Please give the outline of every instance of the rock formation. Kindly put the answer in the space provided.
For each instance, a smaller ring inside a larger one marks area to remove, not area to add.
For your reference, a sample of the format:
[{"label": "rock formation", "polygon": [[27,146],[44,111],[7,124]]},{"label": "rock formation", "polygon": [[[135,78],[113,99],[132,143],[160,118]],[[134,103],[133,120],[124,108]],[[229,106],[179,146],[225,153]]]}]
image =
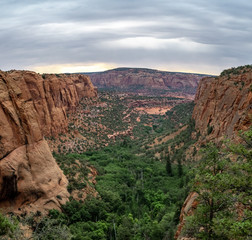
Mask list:
[{"label": "rock formation", "polygon": [[133,68],[120,68],[116,69],[98,73],[88,74],[91,79],[93,84],[98,87],[105,87],[109,88],[114,87],[119,88],[139,90],[139,89],[144,90],[156,89],[163,90],[182,91],[186,93],[190,93],[194,94],[200,80],[207,75],[196,74],[190,73],[184,73],[168,72],[149,69]]},{"label": "rock formation", "polygon": [[0,71],[0,207],[8,211],[14,211],[21,210],[28,211],[35,210],[42,211],[53,208],[59,208],[61,204],[66,202],[68,195],[67,188],[67,180],[63,173],[58,166],[50,151],[44,136],[56,136],[60,133],[66,132],[68,127],[67,114],[68,111],[73,111],[82,97],[95,97],[97,93],[92,84],[89,78],[83,75],[41,75],[28,71],[14,71],[4,72]]},{"label": "rock formation", "polygon": [[[210,141],[214,141],[217,143],[225,137],[235,140],[239,140],[238,135],[238,130],[246,130],[251,127],[252,113],[252,70],[251,66],[243,66],[245,67],[240,67],[223,71],[219,77],[213,78],[205,78],[201,80],[195,98],[195,105],[192,118],[195,119],[195,128],[200,131],[201,135],[199,142],[202,143],[206,143]],[[175,239],[186,239],[181,236],[181,232],[185,221],[185,217],[192,214],[197,205],[197,193],[190,193],[183,205],[180,216],[180,222],[177,231],[175,235]]]},{"label": "rock formation", "polygon": [[201,139],[205,138],[205,141],[213,140],[218,141],[224,137],[233,138],[237,135],[237,130],[246,130],[251,125],[252,111],[252,93],[251,89],[252,83],[252,68],[248,68],[235,74],[230,73],[228,74],[222,74],[222,76],[214,78],[205,78],[201,80],[195,98],[195,107],[193,113],[193,119],[195,119],[195,123],[196,129],[198,129],[203,137]]},{"label": "rock formation", "polygon": [[183,227],[185,223],[185,216],[189,216],[189,215],[193,214],[193,212],[197,207],[198,203],[197,198],[198,198],[198,194],[195,192],[191,192],[187,197],[182,207],[179,220],[180,220],[180,222],[176,233],[174,237],[176,239],[178,239],[178,236],[179,238]]}]

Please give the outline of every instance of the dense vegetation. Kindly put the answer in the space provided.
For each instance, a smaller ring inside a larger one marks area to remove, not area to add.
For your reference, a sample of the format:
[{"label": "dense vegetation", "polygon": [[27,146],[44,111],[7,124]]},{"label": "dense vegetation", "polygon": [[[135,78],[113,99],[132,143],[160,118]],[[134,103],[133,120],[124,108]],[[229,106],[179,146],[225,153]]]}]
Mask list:
[{"label": "dense vegetation", "polygon": [[[2,239],[58,239],[90,240],[95,239],[172,239],[178,220],[181,205],[189,190],[186,184],[189,180],[188,169],[182,166],[170,164],[170,155],[166,155],[163,161],[156,161],[145,156],[138,156],[133,153],[134,147],[126,140],[120,144],[108,147],[102,150],[83,154],[56,155],[57,161],[63,166],[77,159],[86,176],[87,170],[84,166],[91,164],[97,168],[99,172],[97,179],[98,183],[95,187],[99,194],[96,198],[89,196],[84,202],[71,199],[66,205],[62,206],[62,212],[52,210],[48,216],[41,218],[39,213],[24,218],[6,217],[0,214],[0,232]],[[187,217],[183,235],[197,239],[221,239],[225,240],[232,239],[249,240],[252,236],[251,193],[252,171],[252,129],[242,134],[243,144],[236,144],[226,143],[226,147],[221,149],[212,144],[208,144],[202,151],[202,159],[192,171],[195,178],[192,178],[193,188],[199,195],[197,208],[192,216]],[[20,221],[31,227],[33,231],[33,237],[26,238],[20,228]],[[78,185],[73,187],[78,190]],[[70,170],[66,167],[65,172]]]},{"label": "dense vegetation", "polygon": [[[83,203],[72,200],[63,207],[63,213],[52,211],[50,215],[50,219],[56,219],[59,223],[63,223],[69,226],[73,239],[85,240],[94,239],[170,239],[177,224],[181,205],[188,192],[185,182],[188,182],[187,168],[183,166],[183,175],[179,174],[177,166],[172,166],[173,175],[170,177],[165,168],[165,162],[155,161],[154,159],[136,155],[132,153],[133,146],[129,142],[125,141],[120,145],[111,146],[99,151],[74,156],[79,162],[92,164],[99,172],[99,176],[97,176],[97,184],[95,187],[99,194],[98,198],[90,197]],[[72,158],[72,155],[62,157],[58,155],[57,158],[61,165],[70,158]]]},{"label": "dense vegetation", "polygon": [[[80,115],[81,110],[69,124],[70,140],[74,140],[77,144],[76,148],[67,150],[64,146],[68,145],[67,136],[60,136],[60,148],[64,154],[53,154],[69,181],[68,190],[73,196],[67,204],[62,207],[62,213],[54,210],[46,217],[41,217],[39,212],[32,216],[25,216],[18,220],[25,225],[29,225],[33,232],[32,239],[122,239],[172,239],[179,219],[180,210],[184,200],[188,193],[187,183],[189,182],[188,167],[182,164],[185,156],[184,152],[195,140],[191,140],[191,135],[194,130],[194,123],[190,120],[193,107],[192,102],[176,105],[171,111],[164,115],[138,114],[130,104],[141,101],[164,105],[181,100],[177,98],[153,96],[121,95],[111,92],[100,92],[100,100],[103,104],[97,103],[86,106],[84,102],[79,106],[90,114]],[[7,229],[4,233],[17,239],[26,239],[18,224],[14,225],[14,218],[6,219]],[[119,136],[114,140],[108,140],[107,134],[127,129],[130,125],[133,126],[132,135],[128,136]],[[176,136],[168,141],[152,144],[155,139],[161,139],[176,131],[183,126],[188,126]],[[89,139],[92,137],[97,146],[90,146],[88,151],[83,151],[81,144]],[[95,185],[90,181],[91,167],[98,170],[96,178],[97,184]],[[77,130],[86,140],[77,139],[72,133]],[[99,131],[99,125],[105,126],[105,132]],[[90,193],[85,200],[86,191]],[[106,148],[103,143],[110,143]]]},{"label": "dense vegetation", "polygon": [[[182,169],[182,175],[178,166],[174,164],[171,166],[172,176],[167,170],[165,161],[157,161],[152,158],[144,156],[138,156],[133,153],[134,148],[129,141],[126,140],[120,144],[108,147],[98,151],[81,154],[57,155],[55,157],[67,176],[71,175],[75,175],[76,167],[74,163],[77,159],[79,163],[78,172],[83,173],[83,179],[87,174],[87,164],[93,166],[97,169],[99,174],[96,178],[97,182],[95,188],[98,193],[98,197],[89,196],[84,202],[71,199],[66,205],[62,206],[62,213],[52,210],[48,216],[36,221],[31,220],[27,221],[33,228],[33,239],[58,239],[59,229],[61,229],[61,239],[87,240],[112,239],[158,239],[171,239],[179,219],[180,208],[184,200],[188,193],[188,189],[186,185],[188,181],[187,168],[180,166]],[[80,189],[84,187],[81,182],[74,182],[70,177],[70,185],[72,190]],[[14,231],[14,225],[6,225],[13,228],[10,233]]]},{"label": "dense vegetation", "polygon": [[228,144],[226,149],[220,149],[211,143],[202,150],[202,159],[195,170],[195,177],[193,185],[193,190],[199,194],[198,199],[199,203],[193,215],[187,218],[184,230],[184,234],[190,237],[196,237],[196,239],[221,239],[225,240],[232,239],[251,239],[252,237],[252,176],[252,129],[242,134],[243,144]]},{"label": "dense vegetation", "polygon": [[[170,112],[163,116],[154,116],[143,115],[135,130],[134,136],[139,136],[135,140],[125,137],[117,143],[98,151],[91,151],[81,154],[55,155],[58,163],[70,180],[69,187],[70,191],[83,188],[81,180],[76,181],[74,177],[77,171],[84,175],[82,179],[87,179],[87,166],[93,165],[98,171],[97,182],[95,188],[99,194],[98,198],[89,197],[84,203],[72,200],[63,207],[63,214],[52,211],[49,218],[69,226],[73,239],[172,239],[179,219],[180,210],[188,191],[187,185],[189,181],[188,168],[180,163],[185,159],[185,150],[196,141],[190,138],[194,128],[194,122],[190,120],[193,107],[192,103],[178,105]],[[164,137],[164,132],[168,135],[183,125],[188,126],[184,131],[168,141],[154,147],[146,147],[153,141],[153,137]],[[148,128],[144,124],[152,122],[153,126]],[[79,162],[76,167],[76,158]],[[170,152],[168,146],[172,146]],[[158,152],[159,158],[155,157]]]},{"label": "dense vegetation", "polygon": [[240,74],[245,73],[250,69],[252,68],[252,65],[245,65],[243,66],[235,67],[228,69],[225,70],[221,72],[220,76],[222,77],[225,76],[230,76],[231,74],[236,75]]}]

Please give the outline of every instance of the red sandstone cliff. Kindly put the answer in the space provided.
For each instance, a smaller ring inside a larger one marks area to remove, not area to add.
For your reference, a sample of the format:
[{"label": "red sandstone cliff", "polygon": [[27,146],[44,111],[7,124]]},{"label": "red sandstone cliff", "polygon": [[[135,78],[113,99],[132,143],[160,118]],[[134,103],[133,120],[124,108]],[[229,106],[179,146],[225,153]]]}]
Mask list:
[{"label": "red sandstone cliff", "polygon": [[234,138],[238,130],[242,129],[245,130],[251,125],[252,111],[252,93],[251,89],[252,81],[252,68],[248,68],[235,74],[230,73],[216,78],[205,78],[201,80],[195,98],[195,107],[193,113],[193,119],[195,119],[195,123],[196,129],[198,129],[203,137],[208,141],[213,139],[220,140],[225,136],[229,138]]},{"label": "red sandstone cliff", "polygon": [[138,88],[150,90],[151,89],[174,90],[180,90],[186,93],[195,93],[197,87],[200,80],[207,75],[196,74],[190,73],[177,73],[161,71],[149,69],[133,68],[119,68],[117,69],[109,70],[105,72],[89,74],[92,81],[95,86],[102,87],[132,88]]},{"label": "red sandstone cliff", "polygon": [[59,208],[61,204],[66,202],[68,195],[67,188],[67,180],[55,161],[43,136],[57,136],[57,134],[67,131],[68,122],[67,119],[67,111],[73,111],[82,97],[95,97],[97,93],[92,84],[89,78],[83,75],[41,75],[28,71],[14,71],[4,72],[0,71],[0,207],[10,211],[35,209],[40,211],[53,208]]},{"label": "red sandstone cliff", "polygon": [[[211,141],[219,142],[221,140],[225,137],[236,139],[238,134],[238,130],[246,130],[251,126],[252,114],[252,68],[248,66],[246,66],[235,69],[224,70],[220,77],[212,78],[205,78],[201,80],[195,98],[195,105],[192,118],[195,119],[195,128],[200,131],[201,135],[199,142],[204,143]],[[184,223],[185,217],[192,214],[197,205],[197,193],[190,193],[183,205],[180,216],[180,222],[177,231],[175,235],[175,239],[188,239],[182,237],[181,233]]]}]

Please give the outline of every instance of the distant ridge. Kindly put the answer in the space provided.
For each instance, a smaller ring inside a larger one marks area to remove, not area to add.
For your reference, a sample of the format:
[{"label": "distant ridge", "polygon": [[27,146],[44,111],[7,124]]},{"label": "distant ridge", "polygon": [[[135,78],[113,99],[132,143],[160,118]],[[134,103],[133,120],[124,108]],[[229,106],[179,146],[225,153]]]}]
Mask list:
[{"label": "distant ridge", "polygon": [[136,70],[143,71],[154,72],[152,73],[157,72],[166,73],[175,74],[179,73],[184,74],[194,74],[202,76],[207,76],[211,77],[216,76],[218,75],[208,74],[197,73],[183,72],[177,72],[161,70],[154,69],[148,68],[140,68],[124,67],[118,67],[120,68],[110,69],[105,71],[93,72],[78,72],[75,74],[81,74],[90,75],[95,74],[108,73],[112,71],[121,71]]},{"label": "distant ridge", "polygon": [[124,90],[128,90],[136,92],[157,91],[161,91],[178,92],[186,94],[195,94],[198,85],[200,80],[205,77],[213,77],[213,75],[193,73],[175,72],[162,71],[153,69],[143,68],[139,68],[122,67],[113,69],[102,72],[98,72],[80,73],[90,76],[92,83],[99,88],[113,89]]}]

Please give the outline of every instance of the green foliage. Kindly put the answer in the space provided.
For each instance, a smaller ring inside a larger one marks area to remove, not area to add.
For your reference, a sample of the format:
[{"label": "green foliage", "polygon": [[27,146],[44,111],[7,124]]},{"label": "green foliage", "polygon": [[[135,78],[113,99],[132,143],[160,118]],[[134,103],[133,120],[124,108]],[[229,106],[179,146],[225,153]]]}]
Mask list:
[{"label": "green foliage", "polygon": [[[86,182],[87,176],[89,171],[86,165],[87,164],[85,160],[79,161],[80,156],[77,154],[72,153],[74,154],[62,155],[54,154],[54,156],[57,162],[67,177],[69,182],[68,186],[68,190],[70,193],[74,190],[80,190],[86,187]],[[61,197],[60,195],[58,198]]]},{"label": "green foliage", "polygon": [[166,171],[169,176],[173,176],[172,168],[171,163],[170,156],[171,155],[167,154],[166,159]]},{"label": "green foliage", "polygon": [[17,223],[13,222],[8,218],[4,216],[0,213],[0,236],[6,235],[10,237],[12,236],[17,227]]},{"label": "green foliage", "polygon": [[16,217],[15,216],[7,217],[3,215],[0,212],[0,239],[21,239],[19,238],[21,234],[19,230],[19,223]]},{"label": "green foliage", "polygon": [[181,163],[181,159],[179,157],[178,162],[178,166],[177,164],[178,170],[178,176],[181,177],[182,177],[183,173],[183,168]]},{"label": "green foliage", "polygon": [[169,111],[166,112],[167,120],[167,124],[172,124],[172,123],[176,125],[177,124],[184,124],[191,120],[191,117],[194,106],[194,103],[192,102],[187,103],[179,104],[174,107]]},{"label": "green foliage", "polygon": [[[194,183],[194,189],[199,195],[199,204],[193,216],[187,217],[185,228],[185,232],[188,236],[200,239],[247,239],[251,237],[252,227],[252,215],[251,211],[252,203],[252,193],[251,189],[252,177],[252,129],[242,135],[244,142],[243,144],[228,144],[228,149],[225,151],[219,149],[211,143],[202,151],[203,158],[196,170],[196,175]],[[231,162],[230,158],[235,159]],[[243,209],[242,211],[238,209]]]},{"label": "green foliage", "polygon": [[66,225],[62,224],[60,224],[57,220],[48,218],[44,217],[46,218],[44,218],[36,224],[36,227],[33,233],[32,239],[35,240],[56,240],[54,239],[68,240],[72,239],[72,237],[69,229]]},{"label": "green foliage", "polygon": [[229,76],[230,74],[237,75],[242,73],[249,69],[252,69],[252,65],[245,65],[243,66],[236,67],[234,68],[235,67],[228,69],[227,69],[221,72],[220,76],[222,77],[225,76]]},{"label": "green foliage", "polygon": [[96,179],[97,183],[95,187],[99,194],[98,198],[87,198],[84,203],[72,200],[62,207],[63,212],[51,211],[50,218],[56,220],[62,225],[68,225],[74,240],[75,239],[134,239],[138,240],[147,238],[152,239],[161,239],[168,235],[172,235],[178,220],[174,217],[175,213],[181,206],[178,202],[183,201],[187,194],[187,190],[186,186],[180,188],[181,182],[177,175],[171,176],[166,173],[166,162],[156,161],[146,155],[138,156],[134,153],[138,149],[135,145],[131,143],[129,139],[124,139],[126,140],[116,145],[107,147],[102,150],[73,155],[56,156],[57,161],[64,162],[74,163],[77,158],[80,166],[86,166],[87,163],[92,165],[98,170],[99,174]]}]

